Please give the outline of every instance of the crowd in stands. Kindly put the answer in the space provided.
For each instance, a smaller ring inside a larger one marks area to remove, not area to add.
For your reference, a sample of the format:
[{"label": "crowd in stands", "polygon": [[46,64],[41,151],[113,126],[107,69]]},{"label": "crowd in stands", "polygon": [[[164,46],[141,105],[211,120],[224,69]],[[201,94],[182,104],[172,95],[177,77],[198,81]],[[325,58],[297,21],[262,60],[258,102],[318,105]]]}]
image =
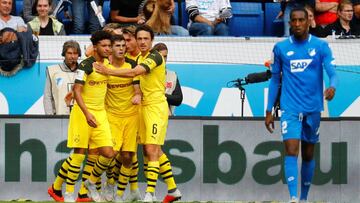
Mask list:
[{"label": "crowd in stands", "polygon": [[304,6],[309,14],[309,18],[311,22],[310,33],[316,36],[321,37],[326,37],[330,35],[351,36],[360,36],[360,0],[309,0],[304,1],[296,0],[292,1],[287,1],[281,2],[281,10],[277,18],[284,18],[284,36],[290,36],[290,31],[288,22],[289,20],[289,12],[295,7]]},{"label": "crowd in stands", "polygon": [[[232,3],[230,0],[187,0],[183,1],[165,0],[46,0],[23,0],[21,10],[14,12],[14,6],[17,0],[1,0],[0,13],[1,17],[0,22],[0,29],[7,27],[17,30],[23,28],[31,28],[34,34],[41,35],[88,34],[100,29],[104,26],[101,21],[101,15],[105,18],[107,23],[118,23],[121,27],[132,25],[148,24],[158,35],[197,36],[228,36],[233,34],[229,32],[229,22],[233,16]],[[320,37],[325,37],[334,33],[337,35],[360,35],[360,0],[292,0],[290,1],[281,1],[281,10],[277,18],[283,19],[284,25],[284,36],[289,36],[290,32],[288,24],[289,18],[289,11],[293,8],[299,6],[306,6],[312,20],[311,33]],[[181,24],[176,16],[183,11],[185,15],[181,18],[189,19],[187,25]],[[231,26],[238,26],[237,29],[241,29],[241,24]],[[90,4],[95,3],[95,7]]]}]

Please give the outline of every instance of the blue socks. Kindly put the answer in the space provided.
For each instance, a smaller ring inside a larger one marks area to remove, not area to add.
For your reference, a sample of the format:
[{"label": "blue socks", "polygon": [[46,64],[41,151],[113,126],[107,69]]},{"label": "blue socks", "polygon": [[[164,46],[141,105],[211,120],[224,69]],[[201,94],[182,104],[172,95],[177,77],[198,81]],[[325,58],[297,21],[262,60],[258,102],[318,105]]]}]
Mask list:
[{"label": "blue socks", "polygon": [[298,174],[297,160],[297,156],[285,156],[285,165],[284,163],[285,177],[287,182],[288,188],[290,194],[290,198],[294,197],[298,197],[297,192]]},{"label": "blue socks", "polygon": [[313,175],[314,175],[315,161],[313,160],[307,162],[303,160],[302,162],[301,173],[301,191],[300,200],[307,200],[307,198],[311,183]]}]

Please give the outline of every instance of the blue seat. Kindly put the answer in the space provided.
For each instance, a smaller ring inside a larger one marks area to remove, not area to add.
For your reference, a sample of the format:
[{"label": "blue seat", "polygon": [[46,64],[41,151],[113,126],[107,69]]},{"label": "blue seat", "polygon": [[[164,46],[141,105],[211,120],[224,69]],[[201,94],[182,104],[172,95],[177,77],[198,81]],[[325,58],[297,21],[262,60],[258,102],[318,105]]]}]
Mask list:
[{"label": "blue seat", "polygon": [[189,23],[189,18],[188,14],[186,10],[186,4],[185,2],[181,2],[181,8],[182,18],[180,24],[183,27],[187,29],[188,21]]},{"label": "blue seat", "polygon": [[106,22],[109,22],[110,18],[110,1],[104,1],[103,8],[103,17],[105,18]]},{"label": "blue seat", "polygon": [[17,16],[21,16],[23,9],[23,1],[15,1],[16,13]]},{"label": "blue seat", "polygon": [[232,8],[233,16],[229,21],[230,35],[235,36],[262,36],[264,33],[264,14],[261,3],[245,2],[232,2],[231,4]]},{"label": "blue seat", "polygon": [[276,17],[280,11],[281,10],[280,5],[280,3],[266,3],[265,6],[265,35],[268,36],[283,36],[284,32],[284,23],[282,19],[276,19]]},{"label": "blue seat", "polygon": [[173,17],[174,20],[176,25],[179,25],[179,13],[178,2],[174,2],[175,4],[174,12]]}]

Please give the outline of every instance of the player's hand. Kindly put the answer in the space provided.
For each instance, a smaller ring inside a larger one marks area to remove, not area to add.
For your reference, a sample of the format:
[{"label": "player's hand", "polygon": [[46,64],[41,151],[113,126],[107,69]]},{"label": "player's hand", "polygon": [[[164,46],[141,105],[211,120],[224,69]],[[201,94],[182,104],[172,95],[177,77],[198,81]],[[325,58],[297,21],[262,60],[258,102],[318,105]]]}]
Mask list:
[{"label": "player's hand", "polygon": [[97,126],[96,119],[91,113],[88,113],[84,116],[86,116],[86,118],[88,125],[94,128],[98,127]]},{"label": "player's hand", "polygon": [[135,95],[132,99],[132,103],[133,105],[137,105],[141,104],[141,95],[139,94],[135,94]]},{"label": "player's hand", "polygon": [[270,133],[273,133],[274,129],[275,129],[274,124],[274,119],[272,113],[273,112],[270,112],[266,111],[265,124],[265,125],[267,129]]},{"label": "player's hand", "polygon": [[71,92],[68,92],[65,96],[64,100],[68,108],[69,107],[71,106],[71,103],[74,97],[72,90]]},{"label": "player's hand", "polygon": [[324,93],[325,99],[329,101],[332,100],[335,95],[335,89],[334,87],[330,87],[326,89]]},{"label": "player's hand", "polygon": [[95,69],[95,71],[99,73],[104,75],[108,75],[108,70],[110,70],[106,68],[103,64],[99,64],[95,62],[92,64]]}]

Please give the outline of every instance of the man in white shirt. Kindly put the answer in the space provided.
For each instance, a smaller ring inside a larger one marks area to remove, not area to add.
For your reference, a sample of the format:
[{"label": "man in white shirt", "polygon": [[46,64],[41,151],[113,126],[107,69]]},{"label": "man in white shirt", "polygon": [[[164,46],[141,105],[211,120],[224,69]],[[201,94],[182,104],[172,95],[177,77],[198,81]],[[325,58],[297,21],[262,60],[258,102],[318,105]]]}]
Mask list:
[{"label": "man in white shirt", "polygon": [[188,26],[190,35],[195,36],[203,35],[204,36],[214,35],[221,36],[229,36],[229,29],[227,24],[227,20],[231,18],[232,16],[230,1],[228,0],[186,0],[186,10],[189,15],[190,21]]},{"label": "man in white shirt", "polygon": [[25,23],[22,18],[18,16],[14,16],[10,15],[12,8],[12,4],[13,4],[12,0],[0,0],[0,30],[7,27],[11,28],[19,32],[23,32],[27,30],[27,27]]}]

